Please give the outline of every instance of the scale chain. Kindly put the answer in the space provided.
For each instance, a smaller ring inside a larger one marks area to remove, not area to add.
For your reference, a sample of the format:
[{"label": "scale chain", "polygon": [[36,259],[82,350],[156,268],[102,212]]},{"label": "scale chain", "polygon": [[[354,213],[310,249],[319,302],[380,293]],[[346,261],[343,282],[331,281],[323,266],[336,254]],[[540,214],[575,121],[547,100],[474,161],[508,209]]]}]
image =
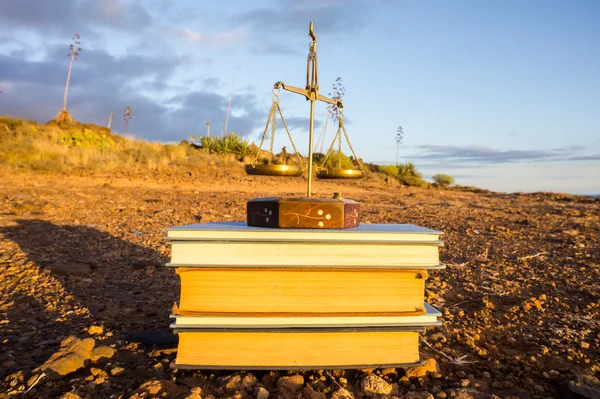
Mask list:
[{"label": "scale chain", "polygon": [[353,148],[348,135],[347,133],[342,119],[340,123],[340,127],[341,127],[344,133],[346,139],[348,143],[350,149],[354,157],[354,158],[358,164],[360,169],[363,173],[364,174],[365,173],[363,168],[362,164],[356,155]]},{"label": "scale chain", "polygon": [[[273,153],[273,149],[275,137],[276,127],[276,110],[274,109],[272,113],[271,135],[270,146],[270,157],[269,164],[271,164],[273,159],[274,154]],[[279,107],[279,103],[274,101],[274,107],[280,108]]]},{"label": "scale chain", "polygon": [[298,158],[300,165],[301,169],[304,170],[305,166],[304,167],[304,162],[297,149],[292,137],[282,113],[279,103],[277,103],[277,108],[279,112],[282,121],[289,138],[295,153]]},{"label": "scale chain", "polygon": [[254,168],[258,163],[260,152],[264,143],[265,139],[272,117],[273,113],[277,111],[275,111],[276,104],[274,102],[269,113],[263,134],[261,138],[261,140],[255,159],[253,163],[251,163]]}]

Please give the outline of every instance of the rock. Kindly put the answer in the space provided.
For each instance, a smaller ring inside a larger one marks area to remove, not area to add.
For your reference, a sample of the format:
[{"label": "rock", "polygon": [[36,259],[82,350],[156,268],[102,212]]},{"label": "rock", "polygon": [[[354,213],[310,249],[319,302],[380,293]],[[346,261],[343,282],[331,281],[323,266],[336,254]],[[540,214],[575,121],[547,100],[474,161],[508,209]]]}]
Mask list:
[{"label": "rock", "polygon": [[411,391],[407,393],[404,396],[405,399],[434,399],[434,396],[430,393],[426,391]]},{"label": "rock", "polygon": [[110,374],[113,376],[117,376],[123,374],[125,371],[126,370],[122,367],[115,367],[110,370]]},{"label": "rock", "polygon": [[592,375],[582,375],[577,377],[577,379],[569,382],[568,387],[569,391],[578,395],[580,395],[584,398],[588,399],[595,399],[600,398],[600,380]]},{"label": "rock", "polygon": [[256,387],[255,393],[256,399],[268,399],[269,397],[269,392],[263,387],[258,387],[257,389]]},{"label": "rock", "polygon": [[84,362],[90,358],[95,342],[92,338],[81,339],[71,336],[62,341],[60,349],[56,352],[42,365],[34,370],[43,372],[51,379],[58,379],[70,373],[78,370],[84,366]]},{"label": "rock", "polygon": [[91,335],[102,335],[103,333],[103,327],[101,326],[90,326],[88,329],[88,333]]},{"label": "rock", "polygon": [[164,357],[165,355],[169,355],[176,354],[177,352],[177,348],[164,348],[160,349],[154,349],[149,352],[148,351],[149,356],[154,357]]},{"label": "rock", "polygon": [[103,370],[98,368],[92,367],[90,369],[90,373],[95,377],[101,377],[106,378],[108,377],[107,373]]},{"label": "rock", "polygon": [[457,389],[449,389],[446,391],[447,395],[445,396],[455,399],[491,399],[495,397],[487,393],[476,391],[478,390],[463,388]]},{"label": "rock", "polygon": [[24,371],[20,370],[18,371],[13,373],[4,378],[4,382],[8,383],[12,386],[25,383],[25,376]]},{"label": "rock", "polygon": [[259,382],[257,378],[252,374],[248,373],[243,377],[241,385],[242,389],[247,391],[245,392],[247,392],[251,393],[258,384]]},{"label": "rock", "polygon": [[300,390],[304,384],[304,377],[300,375],[296,374],[297,375],[291,375],[280,377],[277,381],[276,385],[279,390],[285,392],[296,392]]},{"label": "rock", "polygon": [[388,395],[392,390],[392,386],[387,382],[380,377],[374,374],[370,374],[362,378],[360,382],[360,388],[367,396],[372,397],[380,395]]},{"label": "rock", "polygon": [[355,399],[354,395],[351,392],[344,388],[340,388],[334,392],[331,397],[331,399]]},{"label": "rock", "polygon": [[302,389],[301,394],[302,392],[302,397],[306,399],[326,399],[326,397],[325,393],[316,391],[309,385],[308,385]]},{"label": "rock", "polygon": [[176,345],[178,342],[178,336],[172,333],[158,332],[135,332],[127,335],[126,340],[130,342],[137,342],[146,345]]},{"label": "rock", "polygon": [[434,358],[430,358],[425,360],[422,366],[411,367],[406,369],[405,372],[406,376],[410,378],[415,377],[425,377],[429,373],[438,374],[440,370],[437,362]]},{"label": "rock", "polygon": [[81,398],[78,394],[71,392],[67,392],[65,393],[58,398],[60,399],[81,399]]},{"label": "rock", "polygon": [[115,349],[109,346],[103,345],[102,346],[94,347],[91,353],[90,359],[95,362],[96,362],[102,359],[109,359],[113,357],[116,351]]},{"label": "rock", "polygon": [[192,388],[189,395],[184,398],[186,399],[202,399],[201,392],[202,392],[201,388],[197,387],[193,387],[195,388]]},{"label": "rock", "polygon": [[146,382],[141,385],[132,393],[132,397],[148,397],[143,395],[149,395],[152,397],[158,397],[158,394],[161,393],[161,397],[177,397],[182,395],[182,389],[173,382],[168,380],[152,380]]},{"label": "rock", "polygon": [[91,267],[87,264],[83,263],[71,262],[66,263],[55,263],[46,265],[45,267],[50,270],[54,273],[59,275],[68,276],[72,275],[75,276],[87,276],[91,271]]},{"label": "rock", "polygon": [[242,386],[242,376],[238,373],[234,374],[220,377],[217,379],[217,383],[224,391],[228,392],[232,392],[241,390]]}]

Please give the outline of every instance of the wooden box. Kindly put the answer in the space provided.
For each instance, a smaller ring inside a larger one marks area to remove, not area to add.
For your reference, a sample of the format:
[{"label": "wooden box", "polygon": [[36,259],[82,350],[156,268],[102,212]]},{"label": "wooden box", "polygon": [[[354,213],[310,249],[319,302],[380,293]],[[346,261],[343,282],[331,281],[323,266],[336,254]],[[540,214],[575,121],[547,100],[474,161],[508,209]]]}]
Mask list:
[{"label": "wooden box", "polygon": [[305,198],[283,197],[266,197],[253,199],[247,202],[247,222],[248,226],[279,228],[341,229],[356,227],[360,224],[360,204],[354,200],[346,199]]}]

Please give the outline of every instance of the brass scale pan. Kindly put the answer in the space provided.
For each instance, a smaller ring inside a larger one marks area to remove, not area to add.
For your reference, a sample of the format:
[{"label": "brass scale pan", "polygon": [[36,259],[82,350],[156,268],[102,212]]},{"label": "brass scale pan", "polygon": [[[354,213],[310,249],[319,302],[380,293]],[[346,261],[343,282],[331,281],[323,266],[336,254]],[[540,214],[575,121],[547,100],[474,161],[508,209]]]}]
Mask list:
[{"label": "brass scale pan", "polygon": [[[246,167],[246,173],[250,175],[277,176],[298,177],[302,175],[303,173],[302,169],[294,165],[275,165],[271,164],[265,165],[254,165],[248,164]],[[357,169],[340,169],[338,170],[322,170],[317,173],[317,178],[322,179],[360,179],[364,177],[364,172]]]}]

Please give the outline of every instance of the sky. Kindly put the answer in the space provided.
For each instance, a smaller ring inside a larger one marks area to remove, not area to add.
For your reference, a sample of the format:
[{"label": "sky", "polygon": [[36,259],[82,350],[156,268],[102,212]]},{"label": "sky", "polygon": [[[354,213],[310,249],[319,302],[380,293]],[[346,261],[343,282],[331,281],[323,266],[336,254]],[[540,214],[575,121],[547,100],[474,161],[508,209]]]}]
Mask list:
[{"label": "sky", "polygon": [[[317,42],[320,93],[328,96],[336,79],[341,77],[346,91],[343,98],[346,129],[359,159],[380,164],[413,162],[426,179],[439,172],[453,176],[458,184],[505,192],[549,191],[582,194],[600,194],[600,2],[593,0],[506,0],[498,1],[462,0],[257,0],[253,1],[139,0],[1,0],[0,9],[0,113],[45,123],[61,110],[69,59],[69,45],[74,34],[79,33],[82,51],[73,67],[67,108],[77,121],[105,125],[114,111],[113,132],[122,133],[124,108],[131,107],[131,119],[126,132],[150,141],[173,142],[207,134],[206,120],[211,122],[211,135],[223,134],[230,95],[231,109],[227,130],[259,143],[271,105],[273,84],[278,81],[300,87],[305,87],[309,21],[313,21]],[[300,95],[283,91],[279,94],[281,107],[297,147],[306,156],[308,149],[309,103]],[[334,134],[334,123],[328,123],[322,145],[320,140],[327,117],[327,104],[320,102],[315,104],[315,150],[327,150]],[[279,121],[275,149],[291,146]],[[398,147],[396,131],[401,126],[405,136]]]}]

